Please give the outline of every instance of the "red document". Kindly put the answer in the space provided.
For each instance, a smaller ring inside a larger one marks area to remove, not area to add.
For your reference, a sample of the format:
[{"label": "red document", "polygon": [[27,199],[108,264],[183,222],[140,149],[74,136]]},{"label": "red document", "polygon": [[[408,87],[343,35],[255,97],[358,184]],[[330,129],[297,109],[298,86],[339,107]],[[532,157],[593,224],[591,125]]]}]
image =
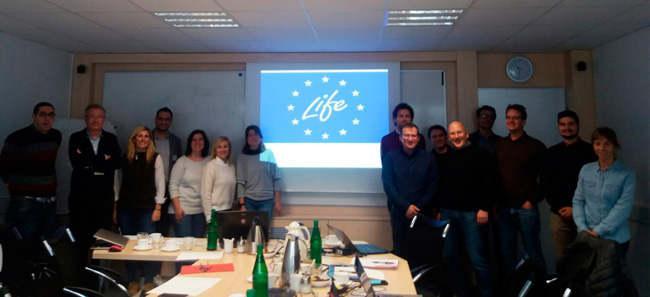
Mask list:
[{"label": "red document", "polygon": [[203,273],[226,272],[230,272],[234,271],[234,265],[231,263],[225,263],[223,264],[219,264],[197,265],[185,265],[181,267],[181,274],[191,274]]}]

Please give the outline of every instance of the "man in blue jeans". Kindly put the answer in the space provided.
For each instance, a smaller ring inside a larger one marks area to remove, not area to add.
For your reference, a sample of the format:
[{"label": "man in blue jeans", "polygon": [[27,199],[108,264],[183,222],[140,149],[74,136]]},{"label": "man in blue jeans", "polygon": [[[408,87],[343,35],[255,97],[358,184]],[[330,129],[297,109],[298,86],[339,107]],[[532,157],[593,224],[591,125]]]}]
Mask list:
[{"label": "man in blue jeans", "polygon": [[534,266],[539,276],[544,275],[546,271],[540,240],[540,219],[537,204],[543,199],[538,182],[543,155],[546,149],[544,144],[538,140],[526,134],[524,130],[527,114],[525,107],[518,104],[511,104],[506,109],[506,126],[509,131],[509,135],[499,140],[496,149],[498,175],[502,192],[497,202],[498,207],[497,216],[498,235],[500,244],[501,267],[506,275],[502,276],[506,281],[514,270],[519,254],[517,248],[517,234],[520,233],[525,253]]},{"label": "man in blue jeans", "polygon": [[487,252],[488,213],[493,205],[495,166],[492,156],[477,144],[473,144],[468,141],[469,135],[463,124],[457,120],[449,124],[448,131],[448,136],[451,146],[446,158],[442,158],[438,160],[440,176],[440,183],[437,201],[441,214],[441,218],[450,222],[450,231],[445,241],[443,253],[452,288],[458,297],[471,296],[460,257],[464,249],[467,253],[479,286],[480,296],[486,297],[493,296],[492,287],[492,278],[489,267]]},{"label": "man in blue jeans", "polygon": [[58,150],[62,140],[62,134],[53,127],[55,119],[55,108],[50,102],[40,102],[34,106],[31,124],[10,134],[5,141],[0,154],[0,177],[7,186],[10,196],[9,206],[7,212],[7,225],[18,232],[17,236],[29,242],[37,241],[43,237],[47,239],[52,236],[56,227],[56,192],[57,188],[55,164]]}]

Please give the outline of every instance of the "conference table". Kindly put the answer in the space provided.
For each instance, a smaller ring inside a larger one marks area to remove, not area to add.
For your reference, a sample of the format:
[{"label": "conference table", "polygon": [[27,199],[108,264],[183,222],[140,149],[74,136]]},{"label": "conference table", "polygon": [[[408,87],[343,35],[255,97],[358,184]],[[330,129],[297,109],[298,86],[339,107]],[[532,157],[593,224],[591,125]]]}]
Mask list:
[{"label": "conference table", "polygon": [[[193,277],[220,278],[219,282],[197,296],[230,296],[234,294],[245,294],[247,289],[253,288],[250,282],[251,273],[255,262],[255,256],[247,253],[238,253],[235,248],[232,253],[224,253],[222,258],[215,260],[199,260],[190,265],[200,265],[224,263],[232,263],[235,271],[227,272],[203,273],[187,275]],[[398,269],[380,269],[389,285],[376,287],[377,291],[394,295],[417,295],[407,261],[392,254],[382,254],[380,255],[368,255],[363,258],[376,259],[398,259]],[[164,252],[159,250],[139,251],[133,250],[137,240],[131,239],[121,252],[110,252],[106,250],[93,250],[93,258],[104,260],[143,261],[175,262],[179,254],[184,251],[170,252]],[[324,255],[322,264],[333,265],[347,265],[352,263],[353,256]],[[206,252],[205,238],[196,240],[191,252]],[[313,288],[314,296],[328,296],[329,287]],[[273,258],[266,258],[267,265],[276,265],[283,259],[277,255]],[[147,296],[155,296],[154,293]],[[271,242],[270,246],[275,243]]]}]

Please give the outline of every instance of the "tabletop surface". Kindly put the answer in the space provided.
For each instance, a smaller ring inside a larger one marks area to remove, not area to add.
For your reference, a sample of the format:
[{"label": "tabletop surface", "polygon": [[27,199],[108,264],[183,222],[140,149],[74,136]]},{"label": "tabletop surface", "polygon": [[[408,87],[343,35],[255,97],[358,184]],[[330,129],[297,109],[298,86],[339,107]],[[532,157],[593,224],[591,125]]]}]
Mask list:
[{"label": "tabletop surface", "polygon": [[[251,283],[247,280],[251,274],[255,260],[255,256],[247,253],[238,253],[235,248],[232,254],[225,253],[220,260],[204,260],[196,261],[193,265],[224,263],[233,263],[235,270],[231,272],[203,273],[188,275],[194,277],[217,277],[221,279],[216,285],[203,292],[200,296],[229,296],[233,294],[245,294],[246,290],[252,287]],[[383,254],[379,255],[369,255],[364,257],[382,259],[399,259],[398,269],[381,269],[389,285],[376,287],[379,292],[400,295],[415,295],[416,291],[411,277],[408,262],[392,254]],[[145,261],[165,261],[174,262],[176,258],[182,251],[168,252],[153,249],[148,251],[134,251],[135,240],[130,240],[122,252],[110,252],[106,250],[94,250],[93,259]],[[323,256],[323,264],[352,264],[352,256]],[[272,258],[265,258],[270,272],[277,265],[281,265],[281,256],[277,255]],[[199,252],[206,252],[206,240],[202,239],[196,239],[192,251]],[[318,296],[327,296],[328,288],[318,289],[314,288],[314,293]],[[270,242],[269,247],[278,243]]]}]

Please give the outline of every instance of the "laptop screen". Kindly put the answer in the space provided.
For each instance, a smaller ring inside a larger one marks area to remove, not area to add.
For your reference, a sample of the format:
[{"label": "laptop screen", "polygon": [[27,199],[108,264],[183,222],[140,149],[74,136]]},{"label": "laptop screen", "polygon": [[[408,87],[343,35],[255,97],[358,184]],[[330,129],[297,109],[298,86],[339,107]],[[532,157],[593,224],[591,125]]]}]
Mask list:
[{"label": "laptop screen", "polygon": [[269,238],[268,235],[269,221],[267,212],[261,211],[218,211],[217,216],[218,232],[222,238],[233,238],[237,239],[241,237],[246,238],[251,227],[253,221],[256,217],[261,223],[265,238]]},{"label": "laptop screen", "polygon": [[358,252],[355,246],[347,235],[341,230],[329,224],[328,223],[328,228],[334,232],[337,237],[341,240],[345,248],[350,248],[352,249],[356,252],[354,253]]},{"label": "laptop screen", "polygon": [[359,278],[360,285],[363,289],[366,294],[364,295],[368,297],[373,297],[375,296],[375,292],[373,287],[372,286],[370,278],[368,277],[358,256],[355,256],[355,269],[357,274]]}]

